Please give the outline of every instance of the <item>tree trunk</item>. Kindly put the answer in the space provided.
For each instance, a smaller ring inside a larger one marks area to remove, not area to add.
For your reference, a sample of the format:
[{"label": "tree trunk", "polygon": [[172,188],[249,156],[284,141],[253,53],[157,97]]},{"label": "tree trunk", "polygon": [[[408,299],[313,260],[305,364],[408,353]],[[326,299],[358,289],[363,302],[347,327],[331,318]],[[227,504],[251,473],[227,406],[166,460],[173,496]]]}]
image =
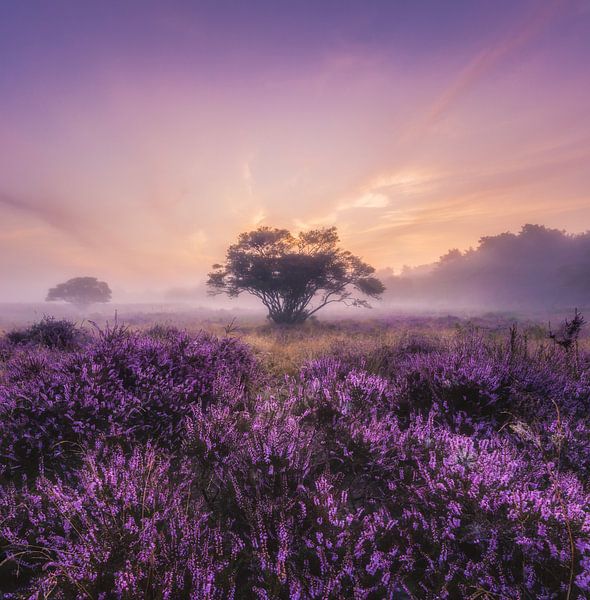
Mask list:
[{"label": "tree trunk", "polygon": [[308,315],[305,311],[301,312],[281,311],[270,311],[268,316],[275,324],[290,324],[288,325],[300,324],[306,321]]}]

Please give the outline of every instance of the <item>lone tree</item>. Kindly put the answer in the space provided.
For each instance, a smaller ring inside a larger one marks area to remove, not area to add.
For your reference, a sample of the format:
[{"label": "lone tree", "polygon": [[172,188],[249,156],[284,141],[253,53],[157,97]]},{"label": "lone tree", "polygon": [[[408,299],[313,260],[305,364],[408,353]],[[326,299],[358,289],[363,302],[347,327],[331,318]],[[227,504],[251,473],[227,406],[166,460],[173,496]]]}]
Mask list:
[{"label": "lone tree", "polygon": [[46,297],[46,301],[57,301],[62,300],[73,304],[77,307],[81,309],[85,308],[94,303],[105,303],[110,301],[111,297],[111,290],[106,282],[98,281],[98,279],[93,277],[76,277],[58,285],[50,289]]},{"label": "lone tree", "polygon": [[375,269],[350,253],[338,247],[339,238],[335,227],[304,232],[294,237],[288,230],[265,227],[241,234],[236,244],[231,245],[227,251],[225,264],[215,264],[206,284],[212,288],[211,293],[225,293],[232,298],[246,292],[259,298],[268,310],[268,316],[276,323],[296,324],[302,322],[322,308],[331,303],[342,302],[350,306],[370,307],[367,301],[358,297],[359,293],[376,299],[383,293],[384,287],[380,280],[372,276]]}]

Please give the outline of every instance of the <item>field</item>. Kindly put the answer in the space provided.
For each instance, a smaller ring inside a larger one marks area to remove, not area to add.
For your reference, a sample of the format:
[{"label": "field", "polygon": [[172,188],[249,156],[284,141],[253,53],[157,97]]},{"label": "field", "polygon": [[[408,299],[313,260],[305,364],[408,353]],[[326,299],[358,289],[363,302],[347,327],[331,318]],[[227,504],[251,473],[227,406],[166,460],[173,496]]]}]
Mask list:
[{"label": "field", "polygon": [[233,322],[224,315],[196,322],[168,315],[157,324],[142,318],[77,326],[49,318],[36,325],[2,324],[9,333],[0,341],[0,587],[2,598],[183,599],[252,598],[533,599],[590,597],[590,350],[585,332],[561,332],[551,340],[545,326],[532,319],[513,324],[513,317],[381,317],[364,321],[332,320],[282,328],[243,318]]}]

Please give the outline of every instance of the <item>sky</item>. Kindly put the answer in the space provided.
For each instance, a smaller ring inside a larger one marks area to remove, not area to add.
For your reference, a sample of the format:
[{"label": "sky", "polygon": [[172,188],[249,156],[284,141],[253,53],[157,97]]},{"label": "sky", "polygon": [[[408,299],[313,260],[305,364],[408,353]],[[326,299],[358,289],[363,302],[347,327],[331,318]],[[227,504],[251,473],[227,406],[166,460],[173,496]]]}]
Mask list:
[{"label": "sky", "polygon": [[590,0],[309,1],[119,1],[0,0],[0,301],[42,301],[48,288],[73,276],[91,275],[109,282],[118,300],[163,298],[170,289],[191,289],[202,284],[212,263],[219,262],[239,233],[265,224],[297,231],[319,226],[337,226],[344,246],[379,269],[430,264],[450,248],[468,249],[483,236],[518,230],[528,222],[579,233],[590,229]]}]

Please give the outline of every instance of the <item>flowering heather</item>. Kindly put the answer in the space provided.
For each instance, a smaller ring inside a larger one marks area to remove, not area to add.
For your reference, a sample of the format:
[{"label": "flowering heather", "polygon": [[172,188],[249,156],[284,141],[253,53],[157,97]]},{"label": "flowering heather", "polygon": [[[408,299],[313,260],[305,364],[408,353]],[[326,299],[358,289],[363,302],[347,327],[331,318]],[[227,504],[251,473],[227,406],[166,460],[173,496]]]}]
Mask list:
[{"label": "flowering heather", "polygon": [[44,464],[47,469],[62,469],[67,456],[81,446],[91,446],[101,438],[123,440],[129,444],[150,440],[163,447],[175,447],[184,429],[184,420],[194,405],[205,407],[216,402],[236,403],[244,399],[249,389],[256,385],[260,375],[258,366],[250,351],[235,339],[217,339],[205,334],[194,338],[181,334],[163,339],[129,333],[121,329],[99,338],[79,352],[53,354],[43,349],[28,349],[15,353],[5,365],[3,377],[0,381],[0,448],[2,475],[15,478]]},{"label": "flowering heather", "polygon": [[532,599],[584,598],[590,596],[590,430],[590,368],[584,354],[572,369],[569,354],[556,347],[529,352],[522,343],[498,344],[470,334],[445,343],[408,342],[359,355],[339,349],[303,365],[296,376],[269,377],[247,346],[232,338],[194,337],[172,330],[142,334],[118,330],[96,338],[73,352],[26,347],[6,351],[0,369],[0,449],[3,484],[0,491],[0,588],[6,598],[181,599],[251,598]]}]

